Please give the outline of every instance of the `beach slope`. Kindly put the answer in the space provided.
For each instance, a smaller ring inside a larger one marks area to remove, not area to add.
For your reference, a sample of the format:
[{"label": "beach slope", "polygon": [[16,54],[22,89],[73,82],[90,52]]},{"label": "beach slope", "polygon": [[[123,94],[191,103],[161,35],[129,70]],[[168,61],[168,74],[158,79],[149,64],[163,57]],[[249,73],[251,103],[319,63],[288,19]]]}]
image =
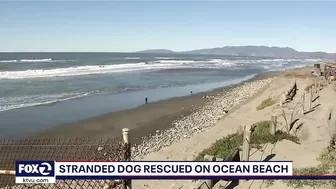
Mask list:
[{"label": "beach slope", "polygon": [[[237,105],[227,114],[211,127],[202,132],[196,133],[188,138],[177,142],[156,152],[151,153],[143,158],[145,160],[194,160],[197,155],[205,149],[209,147],[216,141],[228,135],[237,131],[241,125],[252,124],[261,121],[268,120],[275,114],[284,109],[288,112],[299,101],[306,88],[316,81],[315,77],[311,76],[311,67],[291,70],[281,74],[270,82],[270,84],[261,89],[246,100]],[[320,106],[316,107],[314,111],[300,117],[300,121],[304,124],[296,133],[300,140],[301,144],[297,144],[287,140],[280,141],[274,144],[265,144],[262,149],[251,149],[250,160],[261,161],[270,155],[273,155],[270,161],[283,160],[294,161],[294,168],[300,168],[317,165],[318,161],[316,159],[323,150],[327,147],[330,140],[330,135],[328,132],[328,127],[326,118],[329,110],[336,102],[336,93],[332,85],[326,85],[320,92]],[[256,108],[263,100],[270,98],[279,99],[281,94],[289,88],[296,81],[298,88],[298,92],[292,102],[282,107],[279,106],[279,102],[267,108],[258,111]],[[134,188],[141,188],[145,189],[149,188],[164,189],[174,186],[177,188],[189,188],[192,186],[191,181],[149,181],[133,181]],[[244,181],[234,188],[266,188],[265,183],[261,181]],[[268,188],[284,189],[289,187],[281,181],[277,181]],[[319,188],[331,188],[328,186],[322,186]]]}]

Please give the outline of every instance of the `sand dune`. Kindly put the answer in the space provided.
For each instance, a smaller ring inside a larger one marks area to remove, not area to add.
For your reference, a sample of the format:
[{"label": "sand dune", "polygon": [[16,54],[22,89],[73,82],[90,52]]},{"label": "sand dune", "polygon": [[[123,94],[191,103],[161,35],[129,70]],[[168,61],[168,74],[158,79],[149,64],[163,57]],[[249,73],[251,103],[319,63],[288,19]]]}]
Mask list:
[{"label": "sand dune", "polygon": [[[303,93],[305,88],[314,82],[316,78],[312,77],[310,73],[310,68],[303,68],[289,71],[281,74],[276,78],[267,86],[248,100],[235,107],[232,111],[217,122],[215,126],[209,129],[204,132],[198,133],[190,138],[176,143],[159,151],[146,156],[144,160],[193,160],[196,155],[216,141],[227,135],[236,131],[240,125],[251,124],[270,118],[272,114],[276,113],[280,110],[279,103],[259,111],[255,110],[261,101],[270,97],[274,97],[278,98],[291,85],[296,81],[299,90],[292,102],[286,105],[285,109],[290,108],[297,101]],[[301,140],[301,144],[296,144],[290,141],[285,140],[279,142],[274,145],[265,145],[264,151],[256,150],[249,159],[259,161],[265,159],[269,154],[274,154],[271,160],[293,160],[295,168],[313,166],[318,164],[316,157],[327,147],[330,140],[329,129],[327,123],[327,115],[330,108],[336,104],[336,93],[332,85],[328,85],[320,91],[320,102],[321,106],[316,107],[315,111],[299,117],[303,124],[302,128],[296,133]],[[166,189],[174,185],[177,188],[188,189],[192,186],[190,181],[166,181],[161,180],[157,181],[133,181],[133,188],[141,188],[145,189],[152,188],[161,189]],[[260,181],[245,181],[234,187],[244,189],[263,188],[267,187]],[[276,181],[270,188],[279,189],[289,188],[280,181]]]}]

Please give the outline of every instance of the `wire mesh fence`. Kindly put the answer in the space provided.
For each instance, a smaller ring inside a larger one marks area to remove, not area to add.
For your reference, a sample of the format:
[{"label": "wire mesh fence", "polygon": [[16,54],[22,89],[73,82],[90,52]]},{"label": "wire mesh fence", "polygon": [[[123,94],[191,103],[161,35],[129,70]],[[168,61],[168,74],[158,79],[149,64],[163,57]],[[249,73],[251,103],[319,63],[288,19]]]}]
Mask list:
[{"label": "wire mesh fence", "polygon": [[[121,140],[107,138],[103,139],[77,138],[66,139],[66,138],[47,138],[43,139],[31,139],[9,140],[0,140],[0,170],[15,170],[15,162],[18,160],[90,160],[94,161],[105,160],[128,160],[130,157],[130,145]],[[47,189],[75,189],[86,188],[90,189],[103,188],[116,188],[121,189],[126,188],[124,180],[57,180],[55,184],[15,184],[15,175],[6,174],[4,175],[0,175],[0,188],[10,188],[21,189],[26,188]]]}]

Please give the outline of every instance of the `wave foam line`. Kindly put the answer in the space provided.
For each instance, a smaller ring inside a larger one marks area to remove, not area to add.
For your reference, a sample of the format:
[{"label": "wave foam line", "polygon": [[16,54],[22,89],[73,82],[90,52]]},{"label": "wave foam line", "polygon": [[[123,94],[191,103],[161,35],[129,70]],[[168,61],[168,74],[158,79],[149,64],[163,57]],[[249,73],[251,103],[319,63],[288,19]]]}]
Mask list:
[{"label": "wave foam line", "polygon": [[80,98],[91,95],[95,93],[98,93],[100,91],[91,91],[93,92],[77,93],[69,93],[42,95],[31,95],[18,97],[4,98],[0,98],[0,101],[2,105],[0,107],[0,112],[9,110],[22,108],[27,107],[44,105],[51,104],[59,102],[73,99]]},{"label": "wave foam line", "polygon": [[52,61],[52,58],[48,58],[46,59],[22,59],[19,61],[24,62],[48,62]]},{"label": "wave foam line", "polygon": [[48,58],[46,59],[27,59],[11,60],[0,60],[0,63],[38,63],[55,62],[60,62],[79,61],[75,59],[67,60],[53,60],[52,58]]},{"label": "wave foam line", "polygon": [[[215,59],[211,59],[206,61],[184,60],[161,60],[146,62],[121,64],[101,65],[90,65],[74,67],[64,68],[59,68],[44,70],[45,69],[36,70],[14,71],[0,71],[0,80],[9,79],[17,79],[36,78],[55,77],[76,76],[83,75],[100,74],[104,74],[118,72],[142,71],[149,70],[175,69],[188,68],[207,68],[214,69],[218,68],[237,67],[247,65],[250,63],[253,65],[260,65],[265,66],[264,69],[271,69],[279,65],[279,67],[288,67],[284,64],[290,63],[287,61],[283,61],[283,59],[275,59],[273,63],[268,60],[235,60]],[[293,65],[305,64],[305,62],[294,62]]]},{"label": "wave foam line", "polygon": [[135,60],[141,58],[139,57],[126,57],[123,59],[130,60]]},{"label": "wave foam line", "polygon": [[8,63],[17,62],[17,60],[0,60],[0,63]]},{"label": "wave foam line", "polygon": [[36,70],[14,71],[6,71],[0,72],[0,80],[7,79],[18,79],[33,78],[50,77],[73,76],[84,75],[97,74],[101,74],[119,72],[137,71],[155,69],[168,69],[177,66],[173,64],[157,64],[135,63],[132,64],[124,64],[106,65],[84,66],[64,68],[59,68],[47,70]]}]

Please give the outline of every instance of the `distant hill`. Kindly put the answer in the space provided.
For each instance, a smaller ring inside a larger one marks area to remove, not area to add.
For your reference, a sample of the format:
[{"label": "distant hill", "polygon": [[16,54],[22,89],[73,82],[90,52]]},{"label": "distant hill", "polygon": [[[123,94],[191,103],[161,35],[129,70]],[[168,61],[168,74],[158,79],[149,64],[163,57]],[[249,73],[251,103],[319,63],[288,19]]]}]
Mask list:
[{"label": "distant hill", "polygon": [[170,50],[164,49],[148,49],[150,50],[139,51],[135,53],[152,53],[155,54],[153,53],[158,54],[173,53],[175,52]]},{"label": "distant hill", "polygon": [[241,56],[247,56],[268,57],[291,58],[317,58],[336,59],[336,53],[314,52],[300,52],[292,48],[286,47],[278,47],[258,46],[227,46],[223,47],[206,49],[190,50],[192,51],[175,52],[170,50],[164,49],[154,49],[150,50],[140,51],[142,53],[176,53],[191,54],[214,55],[218,55]]}]

